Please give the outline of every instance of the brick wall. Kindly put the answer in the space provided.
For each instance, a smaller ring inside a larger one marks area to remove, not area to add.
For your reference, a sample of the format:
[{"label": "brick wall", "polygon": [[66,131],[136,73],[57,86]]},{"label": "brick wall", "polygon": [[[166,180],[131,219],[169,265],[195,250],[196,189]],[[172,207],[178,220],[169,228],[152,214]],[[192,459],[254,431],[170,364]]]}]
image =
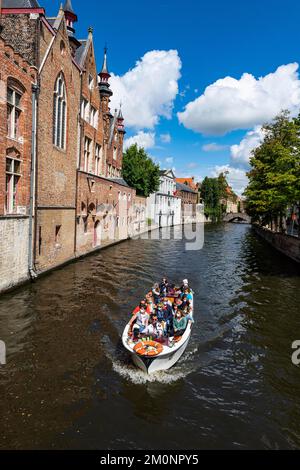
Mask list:
[{"label": "brick wall", "polygon": [[50,209],[48,210],[37,210],[37,251],[36,258],[37,260],[36,267],[39,272],[43,272],[60,265],[70,260],[74,257],[74,221],[75,211],[69,210]]},{"label": "brick wall", "polygon": [[[19,217],[21,213],[25,215],[29,213],[30,195],[31,140],[32,116],[31,108],[32,94],[31,88],[36,79],[36,73],[34,68],[0,38],[0,168],[0,291],[14,286],[28,278],[29,217]],[[8,134],[7,120],[8,115],[7,100],[7,86],[20,92],[21,96],[20,106],[21,112],[19,120],[18,131],[16,138],[11,138]],[[6,204],[6,157],[15,158],[20,162],[19,176],[16,189],[15,207],[10,211]]]},{"label": "brick wall", "polygon": [[[6,156],[14,157],[21,160],[21,166],[20,168],[21,176],[18,183],[16,198],[16,212],[19,209],[28,213],[30,193],[30,176],[31,152],[32,109],[31,111],[32,93],[31,88],[36,79],[36,72],[27,62],[0,38],[0,111],[1,115],[0,126],[0,216],[7,213],[5,206],[6,180]],[[21,96],[20,108],[22,109],[19,120],[18,131],[16,138],[11,138],[8,134],[7,117],[8,113],[7,106],[7,90],[8,86],[20,92]]]},{"label": "brick wall", "polygon": [[[79,149],[78,145],[79,127],[78,115],[80,107],[80,71],[73,61],[69,46],[69,42],[64,20],[56,35],[50,52],[47,57],[40,75],[40,87],[38,117],[38,141],[37,170],[38,174],[37,187],[37,204],[38,208],[36,226],[36,267],[38,271],[54,267],[74,257],[76,191],[76,174]],[[53,108],[55,84],[60,73],[64,77],[66,92],[67,111],[66,144],[65,149],[57,148],[53,142]],[[48,37],[49,43],[52,38],[48,33],[48,29],[43,24],[43,38],[41,42],[43,50],[47,50],[44,43]],[[57,227],[61,227],[60,231],[61,235],[59,243],[55,242]]]},{"label": "brick wall", "polygon": [[40,16],[35,14],[32,15],[28,14],[4,14],[1,19],[2,30],[1,35],[5,41],[14,47],[15,51],[22,55],[27,61],[34,65],[38,65],[39,59],[38,42],[40,23]]},{"label": "brick wall", "polygon": [[89,252],[97,247],[101,246],[103,242],[124,239],[131,235],[130,231],[131,217],[131,208],[133,204],[135,193],[133,189],[115,183],[103,178],[92,176],[80,171],[78,177],[77,220],[76,219],[77,235],[77,244],[76,251],[78,256]]}]

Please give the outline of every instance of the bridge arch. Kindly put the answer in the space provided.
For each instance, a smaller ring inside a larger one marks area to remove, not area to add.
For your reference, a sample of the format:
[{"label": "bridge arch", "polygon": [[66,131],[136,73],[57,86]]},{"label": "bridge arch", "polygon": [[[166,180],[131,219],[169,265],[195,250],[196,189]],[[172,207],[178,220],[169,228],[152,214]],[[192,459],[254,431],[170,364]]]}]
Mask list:
[{"label": "bridge arch", "polygon": [[227,223],[241,222],[250,224],[251,222],[251,218],[246,213],[242,213],[241,212],[237,213],[230,213],[225,215],[223,219],[224,222]]}]

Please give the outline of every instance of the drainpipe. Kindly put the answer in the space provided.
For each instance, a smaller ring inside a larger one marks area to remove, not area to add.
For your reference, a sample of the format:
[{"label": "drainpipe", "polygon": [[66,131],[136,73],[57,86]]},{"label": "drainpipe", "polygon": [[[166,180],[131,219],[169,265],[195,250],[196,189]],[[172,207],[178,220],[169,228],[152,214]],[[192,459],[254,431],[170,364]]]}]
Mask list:
[{"label": "drainpipe", "polygon": [[[81,166],[82,139],[83,133],[81,118],[82,95],[83,83],[83,73],[81,69],[80,74],[80,91],[79,112],[78,116],[79,128],[79,135],[78,137],[79,141],[79,145],[77,157],[76,168],[76,175],[75,198],[75,219],[74,240],[74,256],[76,259],[77,251],[77,206],[79,178],[79,173]],[[78,131],[78,125],[77,127],[77,133]]]},{"label": "drainpipe", "polygon": [[32,140],[31,161],[30,184],[30,196],[29,219],[29,250],[28,265],[29,273],[31,280],[35,280],[38,277],[34,269],[33,254],[33,233],[35,213],[34,209],[35,199],[35,187],[36,165],[36,154],[37,144],[36,140],[37,122],[37,104],[38,94],[39,88],[37,84],[33,84],[32,87]]}]

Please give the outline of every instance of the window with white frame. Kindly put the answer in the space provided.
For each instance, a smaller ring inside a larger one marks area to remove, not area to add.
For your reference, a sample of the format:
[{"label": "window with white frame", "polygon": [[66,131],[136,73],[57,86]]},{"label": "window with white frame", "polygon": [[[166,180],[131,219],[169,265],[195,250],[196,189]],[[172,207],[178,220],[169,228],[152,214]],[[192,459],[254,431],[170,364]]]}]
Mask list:
[{"label": "window with white frame", "polygon": [[93,90],[94,86],[94,79],[92,75],[90,74],[89,73],[88,80],[88,86],[90,90]]},{"label": "window with white frame", "polygon": [[95,174],[99,176],[100,175],[102,174],[102,146],[98,144],[96,144],[95,153]]},{"label": "window with white frame", "polygon": [[117,158],[117,147],[114,147],[113,154],[113,159],[116,160]]},{"label": "window with white frame", "polygon": [[6,157],[6,205],[5,203],[6,209],[6,213],[14,213],[16,209],[17,199],[17,193],[18,185],[21,175],[21,161],[18,159]]},{"label": "window with white frame", "polygon": [[8,87],[7,92],[7,114],[8,132],[8,136],[15,139],[19,137],[19,124],[21,112],[21,108],[20,105],[22,94],[14,89],[15,88]]},{"label": "window with white frame", "polygon": [[91,148],[92,140],[86,137],[85,136],[84,145],[84,170],[85,172],[89,172],[90,170],[90,166]]},{"label": "window with white frame", "polygon": [[66,90],[64,78],[62,74],[60,74],[57,79],[55,85],[54,96],[53,119],[53,143],[57,148],[65,149],[66,145],[66,129],[67,111]]},{"label": "window with white frame", "polygon": [[90,124],[95,128],[99,127],[98,126],[98,112],[95,108],[91,106],[90,120]]},{"label": "window with white frame", "polygon": [[87,100],[83,98],[82,100],[81,109],[81,115],[82,119],[83,119],[88,122],[90,121],[90,104]]}]

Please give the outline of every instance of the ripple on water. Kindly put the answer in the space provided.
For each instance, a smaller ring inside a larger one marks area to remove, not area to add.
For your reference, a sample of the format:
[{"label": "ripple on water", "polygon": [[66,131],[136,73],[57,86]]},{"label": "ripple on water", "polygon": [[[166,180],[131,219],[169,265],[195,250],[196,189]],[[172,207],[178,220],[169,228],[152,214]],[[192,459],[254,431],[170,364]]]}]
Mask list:
[{"label": "ripple on water", "polygon": [[[299,370],[291,366],[290,347],[299,329],[299,278],[296,269],[256,238],[248,227],[235,225],[205,227],[205,244],[202,251],[185,252],[185,241],[138,240],[121,244],[60,270],[0,299],[0,338],[6,340],[9,348],[9,362],[0,379],[8,392],[1,397],[3,406],[0,434],[10,440],[12,447],[31,447],[34,441],[37,448],[56,447],[55,435],[64,436],[57,447],[90,448],[122,446],[143,448],[145,441],[149,448],[276,448],[300,447],[300,405]],[[131,312],[154,281],[160,280],[163,274],[178,283],[187,276],[196,294],[195,325],[187,351],[173,369],[149,376],[135,368],[119,340]],[[20,409],[27,410],[28,420],[18,414]],[[154,431],[158,425],[162,430],[159,437]],[[178,426],[183,428],[178,437]]]}]

